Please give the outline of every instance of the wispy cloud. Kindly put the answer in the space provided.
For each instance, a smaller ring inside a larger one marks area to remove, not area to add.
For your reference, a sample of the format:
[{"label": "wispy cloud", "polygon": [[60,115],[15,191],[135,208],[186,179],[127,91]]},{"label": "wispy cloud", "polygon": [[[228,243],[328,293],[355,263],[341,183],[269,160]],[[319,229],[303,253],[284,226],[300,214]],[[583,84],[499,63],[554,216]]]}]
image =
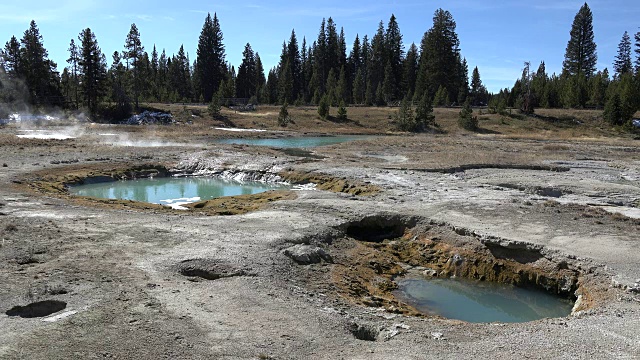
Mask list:
[{"label": "wispy cloud", "polygon": [[533,8],[540,10],[573,10],[577,12],[585,2],[576,1],[574,2],[561,2],[539,3],[533,4]]},{"label": "wispy cloud", "polygon": [[143,21],[151,21],[153,20],[153,16],[152,15],[144,14],[137,14],[133,15],[128,15],[129,18],[137,19]]},{"label": "wispy cloud", "polygon": [[371,10],[364,8],[359,7],[355,8],[350,8],[346,7],[342,8],[335,8],[327,7],[325,8],[293,8],[278,12],[279,14],[287,16],[309,16],[316,17],[324,15],[327,16],[348,18],[348,17],[365,15],[372,12]]},{"label": "wispy cloud", "polygon": [[7,23],[27,23],[32,20],[39,22],[62,22],[80,16],[86,16],[86,14],[95,10],[101,6],[99,2],[89,0],[85,1],[71,0],[61,0],[56,2],[42,1],[27,1],[27,5],[22,1],[18,6],[14,3],[0,3],[0,21]]}]

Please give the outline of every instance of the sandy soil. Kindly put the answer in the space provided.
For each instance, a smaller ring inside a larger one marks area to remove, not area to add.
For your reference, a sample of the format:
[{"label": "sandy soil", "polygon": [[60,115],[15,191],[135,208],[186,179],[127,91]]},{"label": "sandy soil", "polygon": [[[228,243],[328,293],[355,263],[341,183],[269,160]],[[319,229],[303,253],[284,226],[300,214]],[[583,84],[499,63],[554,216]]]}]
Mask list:
[{"label": "sandy soil", "polygon": [[[300,151],[217,144],[212,139],[226,134],[212,129],[194,138],[187,127],[154,128],[152,132],[94,125],[74,128],[74,138],[63,140],[18,138],[19,130],[11,126],[0,129],[0,355],[4,359],[183,359],[272,359],[577,358],[640,358],[640,243],[638,237],[640,210],[640,154],[634,141],[517,139],[491,135],[399,135]],[[345,292],[339,269],[361,266],[360,261],[347,255],[357,246],[348,226],[370,217],[381,224],[401,217],[432,228],[428,238],[469,249],[512,249],[514,254],[534,249],[543,261],[576,271],[594,300],[586,309],[561,319],[547,319],[521,324],[476,324],[400,313],[382,305],[364,303]],[[136,166],[145,163],[159,164],[183,173],[256,172],[275,175],[284,171],[309,172],[377,187],[382,190],[364,196],[319,190],[298,190],[297,196],[273,202],[261,210],[233,216],[210,216],[198,211],[177,212],[145,207],[99,206],[28,188],[37,172],[64,173],[68,168]],[[300,243],[322,247],[335,261],[301,266],[283,254],[283,250]],[[363,331],[375,341],[357,339]],[[60,302],[67,307],[50,314]],[[433,223],[444,229],[436,234]]]}]

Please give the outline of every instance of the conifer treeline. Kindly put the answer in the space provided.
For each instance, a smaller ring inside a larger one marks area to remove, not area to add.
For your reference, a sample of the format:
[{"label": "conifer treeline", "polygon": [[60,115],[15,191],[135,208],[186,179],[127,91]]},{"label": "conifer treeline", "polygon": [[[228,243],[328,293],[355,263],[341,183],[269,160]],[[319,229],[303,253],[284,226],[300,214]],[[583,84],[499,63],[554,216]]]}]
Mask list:
[{"label": "conifer treeline", "polygon": [[401,100],[417,103],[425,98],[435,106],[468,103],[475,105],[490,103],[492,110],[515,106],[529,113],[536,107],[604,107],[611,121],[617,123],[628,121],[640,104],[640,32],[635,35],[635,65],[632,56],[631,36],[625,32],[613,67],[615,72],[612,79],[607,69],[596,71],[597,53],[593,33],[591,10],[586,3],[574,18],[561,75],[547,75],[544,61],[534,73],[526,63],[521,79],[517,80],[512,88],[507,88],[494,95],[488,93],[481,80],[479,69],[474,67],[470,83],[468,65],[461,53],[454,19],[448,11],[441,9],[435,11],[431,28],[425,33],[419,46],[411,43],[406,50],[397,20],[393,14],[386,25],[381,21],[373,37],[357,35],[348,53],[344,31],[330,18],[322,21],[317,38],[310,42],[304,37],[300,45],[294,29],[283,44],[279,63],[266,75],[259,55],[247,42],[238,71],[226,59],[223,34],[216,14],[206,17],[198,42],[196,58],[192,63],[182,45],[176,54],[168,56],[164,48],[160,54],[154,45],[150,55],[142,44],[137,27],[134,23],[124,41],[123,50],[112,53],[109,67],[91,29],[85,29],[70,43],[68,64],[60,74],[44,48],[39,30],[33,20],[20,41],[14,36],[6,44],[0,57],[0,101],[9,104],[18,104],[20,99],[27,99],[30,104],[87,108],[93,112],[102,104],[114,111],[114,116],[124,116],[141,102],[191,102],[208,103],[214,98],[245,98],[254,103],[289,104],[318,104],[324,101],[336,106],[343,102],[347,104],[378,105],[399,104]]},{"label": "conifer treeline", "polygon": [[612,77],[607,68],[597,72],[597,46],[594,40],[593,15],[586,2],[575,16],[570,33],[570,38],[567,45],[561,74],[547,75],[544,60],[535,72],[530,71],[528,63],[525,67],[521,79],[517,80],[513,88],[507,88],[492,96],[489,108],[498,109],[509,107],[532,110],[537,107],[552,108],[590,108],[605,109],[604,118],[614,125],[629,124],[634,114],[640,107],[640,32],[635,34],[635,68],[633,64],[631,39],[627,31],[623,34],[613,66],[614,72]]}]

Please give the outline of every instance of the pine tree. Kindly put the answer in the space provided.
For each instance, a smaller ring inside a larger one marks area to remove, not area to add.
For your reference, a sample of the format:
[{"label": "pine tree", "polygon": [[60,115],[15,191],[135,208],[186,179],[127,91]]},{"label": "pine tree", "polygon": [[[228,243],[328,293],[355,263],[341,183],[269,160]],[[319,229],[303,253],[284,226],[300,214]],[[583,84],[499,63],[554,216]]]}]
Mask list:
[{"label": "pine tree", "polygon": [[[350,74],[354,75],[354,80],[358,72],[363,67],[363,61],[361,55],[361,46],[360,42],[359,35],[357,34],[353,44],[353,46],[348,59],[349,68]],[[362,71],[361,74],[362,76]],[[355,93],[354,96],[355,98]]]},{"label": "pine tree", "polygon": [[603,116],[605,120],[609,122],[610,124],[615,126],[623,124],[622,117],[622,110],[620,96],[616,91],[609,99],[606,104],[604,110]]},{"label": "pine tree", "polygon": [[337,113],[337,117],[338,121],[346,121],[348,116],[347,115],[347,111],[346,106],[344,100],[341,100],[340,103]]},{"label": "pine tree", "polygon": [[326,24],[326,53],[327,77],[330,70],[334,70],[336,74],[340,71],[341,47],[340,41],[336,25],[333,19],[329,17]]},{"label": "pine tree", "polygon": [[605,97],[608,86],[610,81],[608,73],[608,69],[605,68],[603,71],[599,71],[595,76],[590,79],[590,99],[589,104],[598,108],[602,108],[605,104]]},{"label": "pine tree", "polygon": [[323,119],[327,119],[329,115],[330,107],[330,101],[327,95],[325,94],[320,100],[318,107],[318,112],[319,116]]},{"label": "pine tree", "polygon": [[332,68],[329,72],[325,86],[326,92],[329,102],[331,106],[337,106],[338,102],[337,97],[337,87],[338,81],[335,70]]},{"label": "pine tree", "polygon": [[292,83],[291,90],[291,94],[287,94],[287,98],[293,100],[297,99],[302,93],[302,68],[301,57],[299,49],[296,35],[294,30],[292,30],[289,42],[287,46],[287,58],[290,69]]},{"label": "pine tree", "polygon": [[205,102],[210,102],[213,94],[218,90],[220,82],[226,80],[225,72],[226,68],[225,63],[225,50],[223,42],[223,36],[217,16],[214,12],[213,20],[209,13],[205,20],[199,39],[197,51],[197,59],[200,83],[201,88],[197,91],[203,95]]},{"label": "pine tree", "polygon": [[257,96],[258,103],[267,102],[269,101],[265,99],[265,93],[266,81],[264,69],[261,59],[258,53],[256,51],[255,55],[256,73],[255,84],[256,86],[255,93]]},{"label": "pine tree", "polygon": [[546,65],[544,61],[542,61],[539,66],[536,72],[533,76],[531,83],[531,90],[533,95],[532,100],[534,104],[534,107],[540,107],[544,96],[544,91],[548,78],[546,72]]},{"label": "pine tree", "polygon": [[140,69],[139,74],[140,78],[139,83],[140,90],[139,95],[142,101],[148,101],[152,100],[152,89],[153,79],[151,61],[148,54],[145,50],[142,54],[139,64]]},{"label": "pine tree", "polygon": [[482,84],[478,68],[477,69],[477,65],[472,72],[471,88],[470,97],[470,101],[472,105],[477,106],[479,102],[480,92],[483,85]]},{"label": "pine tree", "polygon": [[371,79],[369,79],[366,84],[365,95],[364,101],[367,106],[372,106],[375,100],[375,90],[371,81]]},{"label": "pine tree", "polygon": [[108,77],[110,84],[110,90],[109,99],[115,103],[115,111],[118,118],[125,118],[131,113],[131,105],[129,95],[128,97],[126,86],[127,82],[127,72],[125,67],[122,63],[119,51],[115,51],[112,56],[112,64],[108,72]]},{"label": "pine tree", "polygon": [[288,110],[288,103],[285,101],[281,106],[278,118],[278,124],[282,127],[286,127],[289,123],[291,119]]},{"label": "pine tree", "polygon": [[435,126],[435,117],[433,114],[433,108],[432,103],[429,99],[425,93],[418,103],[415,111],[415,115],[416,131],[422,131],[431,126]]},{"label": "pine tree", "polygon": [[236,96],[239,98],[250,98],[256,95],[256,93],[258,86],[256,82],[257,78],[257,69],[255,59],[255,55],[249,43],[247,43],[244,49],[242,62],[238,69],[238,72],[236,82]]},{"label": "pine tree", "polygon": [[384,79],[382,85],[382,103],[389,104],[392,100],[394,96],[393,94],[394,82],[391,64],[388,62],[385,68]]},{"label": "pine tree", "polygon": [[593,23],[593,16],[589,7],[586,2],[576,15],[574,19],[570,33],[570,39],[567,44],[563,66],[563,71],[572,76],[582,74],[588,79],[593,75],[596,69],[597,57],[596,44],[594,40]]},{"label": "pine tree", "polygon": [[[372,83],[375,88],[376,103],[380,104],[382,97],[378,98],[378,84],[384,83],[385,69],[387,63],[386,48],[384,25],[382,21],[380,21],[377,32],[372,39],[371,49],[368,61],[369,61],[367,69],[368,78]],[[382,93],[382,89],[380,86],[380,93]]]},{"label": "pine tree", "polygon": [[369,68],[371,61],[371,56],[372,52],[368,36],[364,34],[361,49],[361,58],[362,60],[361,67],[363,71],[363,80],[366,85],[370,79],[369,74]]},{"label": "pine tree", "polygon": [[385,101],[383,85],[382,83],[378,83],[375,93],[375,105],[378,106],[382,106],[386,105],[386,101]]},{"label": "pine tree", "polygon": [[478,128],[478,121],[477,117],[473,116],[473,111],[469,102],[467,101],[464,105],[462,109],[459,114],[458,125],[462,128],[469,131],[476,131]]},{"label": "pine tree", "polygon": [[266,86],[266,102],[270,104],[275,104],[278,100],[278,80],[276,68],[272,68],[268,74]]},{"label": "pine tree", "polygon": [[168,76],[169,60],[167,57],[165,48],[163,50],[158,61],[158,75],[156,79],[156,86],[158,93],[158,101],[166,101],[168,97]]},{"label": "pine tree", "polygon": [[412,97],[415,91],[416,78],[418,71],[418,62],[419,58],[418,49],[414,42],[412,43],[407,52],[406,58],[404,59],[403,68],[403,75],[402,79],[401,92]]},{"label": "pine tree", "polygon": [[316,89],[320,94],[324,94],[326,80],[329,70],[328,61],[326,27],[326,20],[323,18],[317,40],[315,43],[314,56],[315,60],[314,64],[313,75],[315,78],[310,84],[310,89],[313,93]]},{"label": "pine tree", "polygon": [[357,71],[353,85],[353,102],[356,104],[362,104],[364,101],[365,96],[364,96],[366,88],[364,81],[363,74],[363,69],[359,68]]},{"label": "pine tree", "polygon": [[158,84],[159,68],[159,55],[156,48],[155,43],[154,45],[151,58],[151,79],[149,79],[151,82],[150,86],[151,88],[151,94],[153,101],[160,101],[159,96],[159,89],[157,85]]},{"label": "pine tree", "polygon": [[171,92],[175,92],[176,99],[172,100],[178,102],[189,102],[192,98],[192,86],[190,64],[188,57],[184,50],[184,46],[182,44],[177,55],[172,56],[171,61],[168,62],[167,85]]},{"label": "pine tree", "polygon": [[531,87],[532,79],[532,75],[530,69],[530,63],[525,61],[521,79],[522,91],[519,97],[520,109],[522,113],[529,114],[534,114],[534,103],[532,91]]},{"label": "pine tree", "polygon": [[21,47],[20,43],[14,35],[6,44],[3,52],[4,66],[6,73],[11,77],[15,78],[22,77],[23,75],[21,64]]},{"label": "pine tree", "polygon": [[75,110],[79,108],[79,96],[78,92],[79,88],[78,76],[78,72],[80,56],[79,49],[75,43],[75,39],[71,39],[70,45],[68,49],[70,55],[66,62],[70,64],[69,84],[69,88],[73,93],[73,102],[75,106]]},{"label": "pine tree", "polygon": [[460,74],[460,70],[459,41],[456,32],[456,24],[451,14],[447,11],[438,8],[434,15],[432,28],[425,33],[421,45],[421,53],[418,77],[416,81],[416,89],[415,94],[420,97],[425,93],[429,96],[433,96],[437,92],[440,87],[447,89],[447,97],[457,99],[461,83]]},{"label": "pine tree", "polygon": [[314,51],[313,49],[314,45],[308,46],[305,38],[303,38],[303,47],[304,49],[301,56],[303,63],[303,75],[302,73],[303,81],[303,99],[306,104],[311,103],[311,98],[313,94],[310,90],[310,87],[313,76],[314,70]]},{"label": "pine tree", "polygon": [[208,106],[208,110],[209,114],[214,120],[219,119],[221,118],[222,102],[222,98],[221,91],[218,91],[213,94],[211,101]]},{"label": "pine tree", "polygon": [[634,50],[636,54],[635,67],[636,75],[640,76],[640,31],[635,34],[635,50]]},{"label": "pine tree", "polygon": [[400,107],[398,111],[395,116],[395,120],[398,130],[403,131],[416,131],[416,124],[414,114],[409,100],[406,96],[401,102]]},{"label": "pine tree", "polygon": [[43,45],[43,39],[35,22],[32,20],[29,28],[25,31],[21,42],[19,68],[31,96],[31,100],[39,104],[47,104],[54,105],[59,104],[59,100],[54,99],[61,95],[58,87],[59,83],[56,71],[56,64],[52,61],[48,59],[48,52]]},{"label": "pine tree", "polygon": [[393,13],[389,21],[385,35],[385,50],[387,57],[387,63],[390,67],[391,75],[388,92],[389,101],[393,101],[402,98],[405,94],[401,94],[401,87],[403,71],[404,47],[402,37],[396,17]]},{"label": "pine tree", "polygon": [[97,39],[89,27],[79,34],[80,48],[80,59],[79,63],[80,69],[80,76],[84,101],[87,107],[92,114],[96,114],[98,107],[98,101],[104,90],[104,81],[106,78],[106,59],[98,45]]},{"label": "pine tree", "polygon": [[465,103],[469,94],[469,81],[468,66],[466,58],[462,58],[459,62],[458,75],[455,80],[458,87],[457,103],[461,104]]},{"label": "pine tree", "polygon": [[[436,92],[435,95],[433,103],[437,106],[449,106],[448,99],[448,90],[441,85],[440,86]],[[426,92],[423,92],[421,96],[427,95],[428,96]]]},{"label": "pine tree", "polygon": [[571,108],[584,107],[588,99],[587,88],[587,80],[585,74],[581,74],[576,76],[564,76],[561,92],[561,97],[562,103],[565,108]]},{"label": "pine tree", "polygon": [[629,35],[627,31],[625,31],[621,40],[618,46],[618,51],[616,56],[613,67],[615,72],[615,76],[618,77],[628,73],[632,73],[633,69],[632,65],[631,52],[631,40]]},{"label": "pine tree", "polygon": [[637,110],[640,109],[640,99],[638,95],[637,81],[631,73],[627,73],[620,76],[617,91],[620,97],[621,111],[621,117],[622,125],[629,124]]},{"label": "pine tree", "polygon": [[144,48],[141,43],[140,34],[135,23],[133,23],[127,36],[125,44],[124,58],[127,60],[127,67],[131,69],[133,84],[133,91],[135,104],[135,108],[139,110],[139,98],[141,90],[142,73],[140,63],[144,52]]},{"label": "pine tree", "polygon": [[342,66],[340,70],[338,81],[336,88],[336,96],[339,103],[350,103],[350,94],[349,85],[346,77],[347,77],[346,73],[345,66]]},{"label": "pine tree", "polygon": [[[72,90],[71,85],[71,75],[68,67],[65,67],[62,74],[60,78],[60,86],[61,90],[66,102],[71,102],[71,94]],[[2,78],[1,78],[4,74],[4,70],[2,66],[2,62],[0,59],[0,82],[3,86],[0,86],[0,91],[5,86],[2,83]],[[0,94],[0,98],[2,98],[1,96]]]},{"label": "pine tree", "polygon": [[338,68],[342,68],[343,66],[347,66],[346,44],[345,32],[344,34],[344,28],[341,27],[341,30],[338,39]]},{"label": "pine tree", "polygon": [[290,65],[288,60],[285,56],[285,62],[282,64],[280,73],[278,75],[278,103],[282,104],[292,101],[293,95],[293,78]]}]

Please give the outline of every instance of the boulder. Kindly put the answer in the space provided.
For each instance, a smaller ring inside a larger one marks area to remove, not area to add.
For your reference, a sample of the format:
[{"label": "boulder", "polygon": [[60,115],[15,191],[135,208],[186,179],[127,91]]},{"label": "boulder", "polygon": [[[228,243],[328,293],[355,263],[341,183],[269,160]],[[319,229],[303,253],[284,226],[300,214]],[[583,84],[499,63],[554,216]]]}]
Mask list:
[{"label": "boulder", "polygon": [[315,246],[300,244],[286,249],[283,251],[284,255],[285,255],[293,260],[297,263],[302,265],[315,264],[319,263],[322,261],[329,263],[333,263],[331,256],[327,253],[322,248]]}]

